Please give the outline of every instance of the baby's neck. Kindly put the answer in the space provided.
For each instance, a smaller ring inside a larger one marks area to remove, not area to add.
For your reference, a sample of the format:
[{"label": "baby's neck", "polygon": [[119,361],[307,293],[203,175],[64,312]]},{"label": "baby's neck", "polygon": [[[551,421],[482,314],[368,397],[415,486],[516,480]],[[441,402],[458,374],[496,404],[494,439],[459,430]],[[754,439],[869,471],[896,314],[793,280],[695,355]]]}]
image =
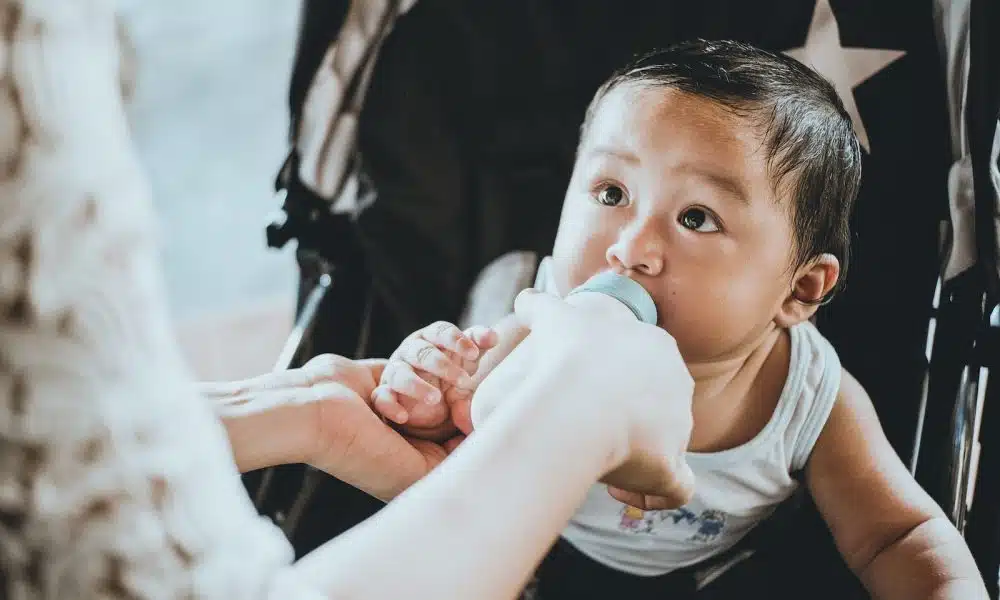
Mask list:
[{"label": "baby's neck", "polygon": [[769,355],[781,336],[782,329],[775,327],[769,329],[751,342],[746,344],[741,348],[722,357],[700,362],[687,362],[687,367],[695,382],[695,397],[713,397],[718,395],[749,376],[750,380]]},{"label": "baby's neck", "polygon": [[767,332],[741,351],[725,358],[701,363],[688,363],[688,368],[695,382],[693,410],[694,422],[690,450],[697,452],[714,452],[737,446],[752,439],[769,420],[775,407],[787,373],[788,337],[784,330],[776,328]]}]

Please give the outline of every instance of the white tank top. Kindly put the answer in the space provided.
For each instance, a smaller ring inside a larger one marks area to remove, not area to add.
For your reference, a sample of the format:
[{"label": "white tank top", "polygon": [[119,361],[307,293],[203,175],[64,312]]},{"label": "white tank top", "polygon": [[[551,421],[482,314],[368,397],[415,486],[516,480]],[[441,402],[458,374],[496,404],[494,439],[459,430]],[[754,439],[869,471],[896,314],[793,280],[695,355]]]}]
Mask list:
[{"label": "white tank top", "polygon": [[[611,568],[641,576],[655,576],[704,561],[731,548],[797,490],[799,484],[791,474],[803,469],[834,404],[840,385],[841,367],[834,349],[809,322],[790,328],[791,343],[789,373],[775,410],[770,420],[756,437],[739,447],[715,453],[688,453],[687,458],[696,476],[696,493],[691,502],[678,510],[644,511],[627,506],[613,499],[604,485],[596,484],[563,533],[564,537],[586,555]],[[546,258],[539,269],[536,288],[553,291]]]}]

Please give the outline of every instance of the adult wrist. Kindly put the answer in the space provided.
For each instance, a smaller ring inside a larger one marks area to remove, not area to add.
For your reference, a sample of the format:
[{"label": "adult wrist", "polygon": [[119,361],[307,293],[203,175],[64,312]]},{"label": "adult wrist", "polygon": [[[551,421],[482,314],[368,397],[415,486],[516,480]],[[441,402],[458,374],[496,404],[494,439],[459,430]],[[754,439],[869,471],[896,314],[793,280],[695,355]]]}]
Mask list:
[{"label": "adult wrist", "polygon": [[[575,449],[572,455],[586,461],[586,465],[592,470],[595,481],[625,463],[629,456],[628,432],[623,421],[610,413],[607,406],[600,403],[576,401],[583,393],[566,387],[566,381],[573,378],[565,377],[559,381],[533,382],[530,377],[516,394],[521,402],[529,406],[517,407],[522,411],[533,415],[533,421],[552,429],[549,435],[561,437],[561,446]],[[560,369],[562,373],[570,369]]]},{"label": "adult wrist", "polygon": [[541,370],[519,366],[515,372],[505,372],[500,378],[486,377],[480,384],[472,404],[472,421],[477,429],[503,412],[520,411],[537,415],[536,420],[545,423],[545,427],[555,429],[549,435],[573,446],[584,443],[588,452],[596,451],[599,458],[597,478],[624,464],[630,455],[629,432],[624,418],[614,409],[612,399],[607,402],[579,401],[594,392],[588,385],[591,379],[578,376],[576,362],[571,357],[551,358]]},{"label": "adult wrist", "polygon": [[240,471],[245,472],[278,465],[307,462],[314,452],[316,444],[316,427],[309,426],[311,405],[290,402],[285,394],[245,388],[235,384],[208,384],[203,387],[203,392],[226,430],[234,458]]}]

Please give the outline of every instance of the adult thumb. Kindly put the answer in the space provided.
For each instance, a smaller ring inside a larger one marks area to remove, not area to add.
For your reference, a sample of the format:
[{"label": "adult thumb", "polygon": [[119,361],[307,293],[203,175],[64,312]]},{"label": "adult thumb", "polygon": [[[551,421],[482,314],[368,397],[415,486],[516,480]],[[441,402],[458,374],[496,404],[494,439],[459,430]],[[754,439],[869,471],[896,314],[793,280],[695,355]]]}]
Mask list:
[{"label": "adult thumb", "polygon": [[542,292],[533,288],[528,288],[519,293],[514,302],[514,311],[520,321],[530,329],[537,323],[548,321],[553,316],[555,312],[565,307],[565,303],[559,298],[554,295]]}]

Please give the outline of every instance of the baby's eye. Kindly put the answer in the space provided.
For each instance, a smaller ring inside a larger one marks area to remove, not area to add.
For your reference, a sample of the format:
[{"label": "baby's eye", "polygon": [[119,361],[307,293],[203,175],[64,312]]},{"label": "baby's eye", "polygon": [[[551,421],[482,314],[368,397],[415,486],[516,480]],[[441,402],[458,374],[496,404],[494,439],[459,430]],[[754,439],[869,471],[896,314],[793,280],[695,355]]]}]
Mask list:
[{"label": "baby's eye", "polygon": [[711,233],[720,231],[721,229],[715,217],[710,213],[704,209],[696,207],[691,207],[680,214],[679,221],[684,228],[703,233]]},{"label": "baby's eye", "polygon": [[611,207],[617,207],[627,204],[627,197],[624,190],[620,187],[615,185],[607,185],[599,189],[596,195],[597,202],[603,205]]}]

